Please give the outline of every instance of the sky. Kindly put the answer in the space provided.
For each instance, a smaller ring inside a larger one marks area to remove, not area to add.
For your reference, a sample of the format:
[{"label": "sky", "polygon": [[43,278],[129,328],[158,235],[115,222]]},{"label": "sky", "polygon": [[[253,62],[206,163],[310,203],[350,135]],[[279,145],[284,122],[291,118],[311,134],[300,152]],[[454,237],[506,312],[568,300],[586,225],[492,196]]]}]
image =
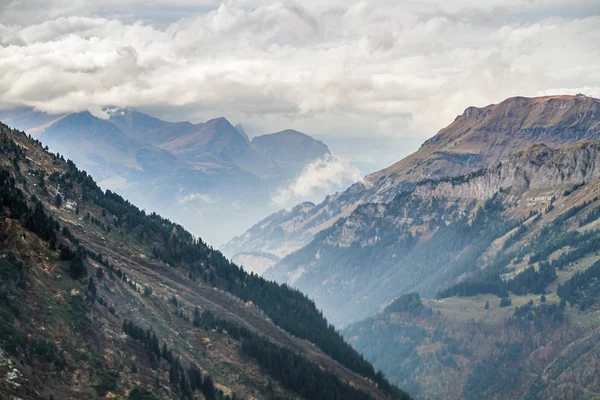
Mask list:
[{"label": "sky", "polygon": [[600,98],[600,0],[384,0],[362,1],[333,0],[275,1],[149,0],[0,0],[0,108],[24,105],[50,112],[89,110],[100,117],[107,106],[135,108],[169,120],[203,121],[220,115],[242,125],[251,136],[293,127],[328,142],[334,153],[366,169],[383,168],[417,148],[419,144],[455,119],[468,105],[485,106],[515,95],[585,94]]}]

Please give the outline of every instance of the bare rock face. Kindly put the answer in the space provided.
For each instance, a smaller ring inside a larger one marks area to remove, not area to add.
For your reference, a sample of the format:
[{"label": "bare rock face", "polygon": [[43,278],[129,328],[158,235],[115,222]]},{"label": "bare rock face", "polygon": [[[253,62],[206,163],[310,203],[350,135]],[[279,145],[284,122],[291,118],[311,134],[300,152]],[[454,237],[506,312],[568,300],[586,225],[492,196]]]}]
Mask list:
[{"label": "bare rock face", "polygon": [[555,149],[542,145],[537,145],[526,151],[516,153],[489,169],[463,176],[435,181],[426,181],[416,186],[413,195],[424,198],[437,197],[483,200],[490,198],[494,193],[510,189],[516,193],[528,190],[583,184],[600,176],[600,166],[597,161],[599,148],[597,142],[583,142],[576,145]]}]

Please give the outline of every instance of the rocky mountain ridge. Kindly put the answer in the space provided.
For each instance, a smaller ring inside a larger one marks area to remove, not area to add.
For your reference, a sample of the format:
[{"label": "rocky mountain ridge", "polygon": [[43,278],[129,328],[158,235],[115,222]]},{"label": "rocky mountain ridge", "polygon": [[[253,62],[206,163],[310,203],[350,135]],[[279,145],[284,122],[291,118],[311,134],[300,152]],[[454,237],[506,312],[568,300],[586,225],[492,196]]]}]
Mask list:
[{"label": "rocky mountain ridge", "polygon": [[[405,192],[386,204],[371,203],[359,206],[350,216],[339,220],[332,227],[320,232],[310,244],[284,258],[265,273],[265,277],[290,284],[303,290],[316,301],[336,324],[345,324],[353,319],[372,314],[389,301],[407,291],[418,289],[423,295],[432,296],[445,285],[460,278],[464,271],[452,271],[452,265],[463,250],[471,245],[468,241],[457,246],[449,232],[467,230],[463,240],[474,235],[475,230],[469,227],[469,218],[474,218],[480,207],[495,196],[501,195],[506,208],[506,228],[511,227],[510,223],[549,206],[553,200],[564,192],[599,178],[598,142],[584,142],[555,149],[540,145],[511,155],[494,166],[461,176],[419,182],[411,191]],[[448,246],[447,255],[439,258],[430,255],[437,240],[440,248]]]},{"label": "rocky mountain ridge", "polygon": [[[236,237],[235,251],[249,252],[259,248],[262,252],[273,254],[289,253],[308,244],[314,235],[330,226],[338,219],[350,215],[360,204],[389,202],[399,193],[405,190],[411,190],[415,182],[438,177],[462,175],[492,164],[514,152],[526,149],[535,144],[545,144],[549,146],[558,146],[600,137],[600,99],[582,96],[547,96],[534,98],[512,97],[500,103],[481,108],[469,107],[452,123],[423,144],[419,150],[389,167],[365,177],[364,181],[356,183],[345,191],[331,195],[300,220],[294,216],[293,228],[285,228],[291,221],[280,221],[281,227],[292,240],[288,243],[274,242],[270,245],[264,238],[277,227],[271,225],[272,221],[266,220],[259,222],[252,229],[253,235]],[[225,246],[224,250],[232,258],[236,253]],[[262,226],[269,227],[262,235],[258,232]]]}]

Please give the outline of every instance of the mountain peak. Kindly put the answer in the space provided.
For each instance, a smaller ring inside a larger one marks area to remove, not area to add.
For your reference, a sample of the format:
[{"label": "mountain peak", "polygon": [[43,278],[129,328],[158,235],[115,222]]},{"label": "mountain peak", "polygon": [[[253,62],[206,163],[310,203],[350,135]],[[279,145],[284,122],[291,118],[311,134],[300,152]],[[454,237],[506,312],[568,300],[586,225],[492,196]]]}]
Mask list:
[{"label": "mountain peak", "polygon": [[369,176],[369,180],[373,181],[383,178],[392,178],[396,183],[404,181],[413,181],[448,175],[454,175],[478,169],[513,152],[538,143],[544,143],[551,146],[558,146],[586,139],[592,139],[600,136],[600,100],[582,95],[556,95],[539,97],[511,97],[497,104],[493,104],[483,107],[469,107],[450,124],[424,143],[419,150],[408,157],[387,168]]},{"label": "mountain peak", "polygon": [[291,129],[286,130],[254,137],[251,143],[261,149],[272,158],[282,169],[287,176],[292,177],[300,171],[313,160],[325,157],[331,154],[328,147],[322,142],[304,133]]}]

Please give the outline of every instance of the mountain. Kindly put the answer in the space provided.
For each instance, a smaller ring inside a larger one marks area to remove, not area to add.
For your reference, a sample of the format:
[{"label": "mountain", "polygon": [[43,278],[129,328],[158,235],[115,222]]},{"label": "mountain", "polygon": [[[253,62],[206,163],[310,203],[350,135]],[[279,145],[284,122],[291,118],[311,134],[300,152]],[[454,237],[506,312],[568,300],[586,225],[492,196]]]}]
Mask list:
[{"label": "mountain", "polygon": [[193,124],[186,122],[173,123],[164,121],[136,111],[119,109],[110,111],[110,121],[129,135],[139,140],[143,140],[168,151],[191,163],[197,169],[209,169],[226,165],[234,165],[255,175],[262,178],[271,178],[277,176],[277,169],[274,162],[239,133],[239,131],[224,118],[217,118],[203,123]]},{"label": "mountain", "polygon": [[[295,248],[300,247],[312,238],[309,233],[304,233],[310,237],[297,237],[305,232],[297,229],[296,222],[305,220],[306,214],[311,212],[316,207],[314,203],[306,202],[296,206],[290,210],[282,210],[269,216],[248,230],[241,237],[236,237],[221,248],[225,254],[233,255],[233,260],[248,269],[261,275],[289,252],[288,246]],[[251,241],[253,246],[250,252],[246,246]]]},{"label": "mountain", "polygon": [[551,146],[558,146],[587,139],[597,138],[600,134],[600,100],[583,96],[547,96],[534,98],[514,97],[497,104],[481,108],[469,107],[454,122],[424,143],[418,151],[395,164],[368,177],[370,182],[390,181],[397,185],[403,182],[413,182],[425,179],[446,176],[452,176],[475,170],[494,162],[514,152],[539,143]]},{"label": "mountain", "polygon": [[[439,229],[428,241],[439,254],[429,260],[408,254],[405,259],[417,263],[412,269],[406,261],[398,263],[392,275],[403,273],[377,289],[391,294],[391,283],[403,285],[404,292],[415,290],[428,293],[429,299],[420,299],[416,293],[402,295],[390,303],[381,313],[347,327],[342,333],[363,354],[390,377],[394,383],[401,384],[418,398],[441,399],[487,398],[564,399],[597,398],[600,391],[596,368],[600,361],[598,313],[600,309],[600,228],[600,183],[599,142],[583,142],[554,149],[541,145],[513,155],[495,167],[459,178],[426,182],[415,190],[419,196],[440,196],[448,200],[469,197],[486,202],[461,218],[468,222],[464,230],[456,222]],[[416,277],[422,267],[429,276]],[[406,278],[414,284],[404,285]],[[446,239],[439,235],[446,230]]]},{"label": "mountain", "polygon": [[[402,193],[389,203],[360,205],[348,218],[341,219],[330,228],[318,233],[310,244],[286,257],[266,272],[265,277],[288,283],[305,291],[324,311],[333,322],[340,325],[372,315],[388,302],[401,294],[415,290],[426,296],[432,296],[449,284],[485,265],[484,260],[489,259],[488,248],[521,223],[523,219],[549,206],[552,199],[557,198],[573,187],[599,177],[600,171],[597,167],[598,143],[581,142],[564,148],[554,149],[538,144],[524,152],[517,152],[491,167],[457,177],[420,181],[412,190]],[[487,207],[502,207],[502,212],[487,212]]]},{"label": "mountain", "polygon": [[331,155],[328,147],[324,143],[313,138],[303,133],[289,129],[278,132],[259,136],[252,138],[252,144],[261,149],[266,154],[272,158],[287,177],[293,178],[305,167],[313,161],[319,159],[323,159]]},{"label": "mountain", "polygon": [[[186,227],[216,243],[222,243],[245,229],[254,222],[278,209],[270,198],[301,173],[305,166],[321,156],[321,152],[309,149],[319,148],[320,142],[298,132],[267,135],[266,150],[255,145],[225,118],[217,118],[201,123],[169,122],[135,110],[115,108],[106,108],[107,119],[101,119],[88,112],[57,114],[47,114],[27,108],[0,111],[0,118],[42,140],[52,151],[64,154],[97,178],[103,187],[119,191],[144,209],[162,212],[171,218],[186,221]],[[282,146],[274,149],[269,143],[277,143]],[[290,162],[281,154],[288,154]],[[231,218],[224,219],[220,217],[225,214]]]},{"label": "mountain", "polygon": [[[419,150],[388,168],[369,175],[343,192],[330,195],[300,220],[291,215],[295,220],[291,231],[283,227],[291,225],[291,220],[284,220],[280,222],[287,235],[293,238],[286,246],[277,240],[270,245],[266,237],[273,228],[267,220],[260,221],[251,228],[253,235],[242,235],[236,239],[236,250],[249,253],[257,249],[273,255],[284,249],[288,254],[308,244],[315,234],[330,226],[336,221],[351,214],[360,204],[389,202],[399,193],[410,188],[420,180],[446,176],[454,176],[477,170],[493,163],[515,151],[523,150],[533,145],[541,143],[552,146],[574,143],[580,140],[596,138],[600,135],[600,100],[583,96],[547,96],[535,98],[513,97],[500,103],[481,108],[469,107],[449,125],[423,144]],[[270,226],[261,236],[258,231],[264,226]],[[236,256],[225,246],[228,256]]]},{"label": "mountain", "polygon": [[239,399],[244,398],[337,399],[409,399],[405,393],[394,387],[342,339],[309,299],[299,292],[247,273],[225,259],[222,254],[178,225],[154,213],[148,214],[110,190],[102,191],[91,177],[62,156],[47,152],[38,141],[2,124],[0,128],[0,312],[2,322],[0,337],[0,398],[41,399],[57,398],[82,399],[109,398],[138,399]]}]

